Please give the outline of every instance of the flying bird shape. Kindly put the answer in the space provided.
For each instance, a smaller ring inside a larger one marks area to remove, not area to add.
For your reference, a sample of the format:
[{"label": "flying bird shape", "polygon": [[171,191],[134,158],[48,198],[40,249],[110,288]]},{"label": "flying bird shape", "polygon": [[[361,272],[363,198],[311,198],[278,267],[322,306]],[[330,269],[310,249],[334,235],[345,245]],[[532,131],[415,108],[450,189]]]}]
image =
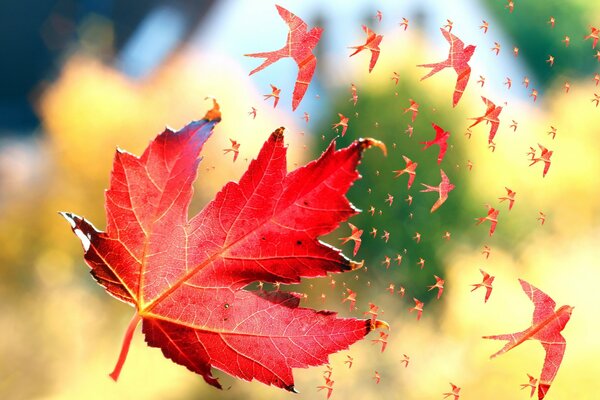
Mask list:
[{"label": "flying bird shape", "polygon": [[442,180],[438,186],[432,186],[421,183],[426,188],[420,191],[423,192],[438,192],[439,197],[432,207],[430,212],[434,212],[446,201],[448,197],[448,193],[454,189],[455,185],[450,182],[444,171],[440,169],[441,178]]},{"label": "flying bird shape", "polygon": [[438,155],[437,161],[439,165],[443,159],[448,147],[447,141],[450,136],[450,132],[446,131],[434,123],[431,124],[437,134],[433,140],[419,143],[426,145],[423,147],[423,151],[433,145],[438,145],[440,148]]},{"label": "flying bird shape", "polygon": [[416,174],[416,169],[418,165],[418,163],[414,162],[406,156],[402,155],[403,158],[406,164],[405,168],[401,170],[397,170],[393,171],[396,175],[395,178],[397,178],[406,172],[409,176],[407,185],[407,189],[410,189],[414,181]]},{"label": "flying bird shape", "polygon": [[289,27],[286,44],[280,49],[275,51],[246,54],[247,57],[265,58],[262,64],[250,72],[251,75],[280,60],[280,59],[290,57],[295,61],[299,69],[293,93],[292,102],[292,110],[296,109],[304,96],[315,72],[317,60],[312,52],[318,43],[320,39],[323,29],[318,26],[308,31],[308,25],[300,18],[281,6],[276,5],[278,12],[281,17]]},{"label": "flying bird shape", "polygon": [[371,51],[371,57],[369,67],[369,73],[372,71],[378,59],[380,54],[380,50],[379,46],[383,38],[383,35],[379,35],[372,31],[366,26],[362,25],[363,31],[367,34],[367,38],[365,44],[356,46],[349,47],[356,50],[349,56],[351,57],[355,55],[363,50],[367,49]]},{"label": "flying bird shape", "polygon": [[444,37],[450,45],[449,53],[447,59],[441,62],[435,63],[417,65],[421,67],[433,68],[430,72],[421,79],[422,81],[446,68],[451,67],[455,70],[458,76],[453,97],[453,106],[457,105],[467,85],[471,73],[471,69],[468,63],[472,56],[475,50],[475,45],[469,45],[465,47],[464,42],[457,37],[446,30],[440,29]]},{"label": "flying bird shape", "polygon": [[544,348],[546,354],[538,386],[538,399],[542,400],[547,393],[557,373],[563,358],[566,346],[566,340],[560,333],[564,328],[571,316],[574,307],[564,305],[555,310],[556,302],[544,292],[523,280],[519,279],[522,289],[534,304],[533,321],[531,327],[517,333],[488,336],[482,336],[486,339],[504,340],[508,341],[503,348],[489,357],[493,358],[508,351],[529,339],[539,340]]},{"label": "flying bird shape", "polygon": [[476,121],[468,128],[473,127],[481,122],[486,121],[486,123],[491,123],[490,134],[489,132],[488,143],[491,144],[498,130],[500,121],[499,116],[502,110],[502,106],[497,106],[491,101],[483,96],[481,96],[483,101],[486,106],[486,110],[483,116],[474,118],[470,118]]}]

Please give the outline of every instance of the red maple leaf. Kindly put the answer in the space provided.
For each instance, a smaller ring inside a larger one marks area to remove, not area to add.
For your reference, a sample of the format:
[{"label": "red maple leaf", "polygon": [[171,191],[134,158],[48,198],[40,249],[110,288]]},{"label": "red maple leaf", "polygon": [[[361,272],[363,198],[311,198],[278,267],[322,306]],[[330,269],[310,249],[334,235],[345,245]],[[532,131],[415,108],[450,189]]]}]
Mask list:
[{"label": "red maple leaf", "polygon": [[383,35],[379,35],[372,31],[366,26],[362,25],[363,30],[367,36],[365,44],[356,46],[349,47],[356,50],[349,56],[351,57],[355,55],[363,50],[370,50],[371,56],[369,67],[369,73],[371,72],[376,64],[380,54],[380,50],[379,46],[383,38]]},{"label": "red maple leaf", "polygon": [[177,132],[167,129],[153,140],[140,158],[121,150],[116,152],[109,188],[106,193],[106,232],[99,231],[86,220],[70,213],[62,213],[81,240],[92,275],[111,295],[135,307],[135,314],[127,330],[117,365],[110,376],[116,380],[124,363],[134,330],[141,320],[146,341],[150,346],[160,348],[165,356],[199,374],[212,386],[222,387],[211,372],[211,366],[244,380],[255,380],[294,391],[292,369],[328,363],[328,354],[344,349],[384,323],[377,321],[337,318],[336,313],[298,307],[302,295],[280,291],[273,292],[243,290],[251,282],[298,283],[302,277],[319,277],[356,268],[362,265],[347,258],[338,250],[317,240],[357,212],[345,197],[346,192],[359,175],[356,169],[364,149],[379,143],[371,139],[361,139],[338,151],[333,142],[320,158],[292,172],[287,172],[283,127],[273,132],[238,183],[230,182],[193,218],[187,219],[201,148],[220,119],[217,103],[204,119],[193,122]]},{"label": "red maple leaf", "polygon": [[435,63],[417,65],[421,67],[433,68],[428,74],[421,78],[422,81],[446,68],[450,67],[454,69],[458,75],[453,96],[453,106],[457,105],[467,85],[471,73],[471,69],[468,63],[472,56],[475,50],[475,45],[469,45],[465,47],[464,42],[450,32],[440,28],[443,35],[450,45],[449,53],[447,59],[441,62]]},{"label": "red maple leaf", "polygon": [[493,358],[508,351],[529,339],[538,339],[544,348],[546,354],[538,386],[538,399],[542,400],[548,391],[557,373],[563,358],[566,346],[565,338],[560,334],[571,317],[573,307],[565,305],[555,310],[556,304],[547,294],[525,281],[519,279],[522,288],[534,305],[532,326],[522,331],[509,334],[485,336],[482,338],[508,341],[503,348],[489,357]]},{"label": "red maple leaf", "polygon": [[281,17],[289,27],[286,44],[280,49],[275,51],[245,54],[250,57],[265,58],[262,64],[250,72],[251,75],[280,60],[280,59],[290,57],[295,61],[299,69],[293,93],[292,102],[292,109],[295,110],[303,98],[312,79],[316,68],[317,60],[313,53],[312,53],[320,39],[323,29],[319,27],[315,27],[309,31],[308,26],[302,19],[280,6],[276,5],[278,11]]}]

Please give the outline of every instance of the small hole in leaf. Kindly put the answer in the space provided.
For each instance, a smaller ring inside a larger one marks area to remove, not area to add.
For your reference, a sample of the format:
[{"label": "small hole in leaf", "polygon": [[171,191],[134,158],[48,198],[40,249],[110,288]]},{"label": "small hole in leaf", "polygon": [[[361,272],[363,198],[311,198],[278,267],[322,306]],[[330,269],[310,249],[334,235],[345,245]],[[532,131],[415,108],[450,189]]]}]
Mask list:
[{"label": "small hole in leaf", "polygon": [[302,245],[302,241],[301,240],[297,240],[296,244],[298,245]]}]

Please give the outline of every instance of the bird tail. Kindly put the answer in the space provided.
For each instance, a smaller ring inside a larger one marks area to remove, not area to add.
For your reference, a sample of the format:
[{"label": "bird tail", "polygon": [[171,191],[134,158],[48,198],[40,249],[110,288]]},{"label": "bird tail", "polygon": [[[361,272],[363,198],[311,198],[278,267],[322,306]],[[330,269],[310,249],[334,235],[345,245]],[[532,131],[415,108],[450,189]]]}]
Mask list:
[{"label": "bird tail", "polygon": [[433,141],[427,141],[425,142],[420,142],[420,144],[424,144],[423,150],[427,149],[428,148],[434,144]]},{"label": "bird tail", "polygon": [[432,70],[427,74],[420,79],[421,81],[430,77],[438,72],[440,72],[444,67],[439,65],[442,63],[434,63],[430,64],[424,64],[418,65],[416,66],[421,67],[432,68]]},{"label": "bird tail", "polygon": [[263,69],[279,60],[281,58],[274,51],[272,52],[263,52],[257,53],[245,54],[245,56],[259,58],[265,58],[262,64],[257,67],[248,74],[251,75]]},{"label": "bird tail", "polygon": [[518,332],[510,334],[505,334],[486,336],[481,337],[485,339],[502,340],[507,340],[508,342],[497,352],[491,355],[490,358],[494,358],[510,350],[523,342],[524,338],[525,332]]}]

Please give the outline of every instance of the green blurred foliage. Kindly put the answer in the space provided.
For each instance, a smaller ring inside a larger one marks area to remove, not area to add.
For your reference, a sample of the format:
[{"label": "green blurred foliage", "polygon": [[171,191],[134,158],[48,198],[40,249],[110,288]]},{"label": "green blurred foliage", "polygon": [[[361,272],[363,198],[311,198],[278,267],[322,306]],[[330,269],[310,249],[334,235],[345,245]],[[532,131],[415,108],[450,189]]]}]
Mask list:
[{"label": "green blurred foliage", "polygon": [[[476,213],[468,201],[466,160],[463,147],[463,126],[466,116],[452,109],[446,97],[436,100],[436,93],[423,92],[408,75],[395,86],[391,81],[386,87],[366,86],[358,87],[359,99],[355,108],[346,91],[336,94],[332,109],[350,118],[348,130],[345,136],[336,138],[337,148],[346,146],[359,137],[371,137],[385,142],[388,152],[387,158],[377,148],[367,151],[359,169],[363,177],[354,184],[348,195],[351,202],[363,212],[349,221],[364,231],[361,246],[356,258],[365,260],[366,271],[360,279],[370,281],[374,290],[381,291],[393,282],[399,290],[400,284],[407,289],[405,300],[412,304],[412,296],[424,301],[433,299],[438,291],[428,291],[427,286],[435,283],[434,274],[443,277],[444,255],[450,243],[442,237],[446,231],[450,232],[452,241],[466,234],[465,230]],[[434,214],[429,211],[437,198],[437,193],[421,193],[422,182],[436,187],[441,181],[440,168],[458,188],[451,192],[446,202]],[[421,142],[434,139],[435,134],[431,121],[451,132],[448,150],[441,164],[437,164],[439,146],[435,145],[424,151]],[[411,188],[407,190],[407,173],[395,179],[394,170],[402,170],[405,166],[402,154],[418,163],[415,180]],[[316,131],[328,138],[335,134],[331,127],[337,120],[337,114],[336,119],[324,121]],[[349,228],[344,224],[335,234],[325,238],[330,243],[339,247],[339,237],[349,235]],[[420,104],[418,116],[411,122],[412,112],[403,113],[408,106],[410,97]],[[386,256],[392,260],[388,271],[383,264]],[[352,242],[344,246],[345,253],[351,255]],[[394,197],[392,205],[385,202],[389,193]],[[426,261],[422,271],[418,265],[420,257]],[[385,231],[390,233],[388,244],[382,237]],[[400,266],[394,261],[398,254],[403,257]],[[406,131],[409,124],[413,126],[412,138]],[[420,244],[414,239],[416,232],[421,234]],[[411,206],[407,200],[408,194],[414,198]],[[372,227],[377,229],[376,238],[371,235]],[[371,206],[375,208],[374,216],[368,212]]]},{"label": "green blurred foliage", "polygon": [[[595,53],[591,47],[591,40],[583,41],[584,36],[590,33],[589,24],[593,21],[588,17],[599,7],[596,2],[584,2],[560,0],[528,1],[517,1],[511,14],[505,8],[506,2],[495,0],[484,0],[482,2],[497,19],[502,26],[504,32],[512,39],[512,43],[502,43],[503,51],[511,51],[514,46],[520,48],[518,57],[536,74],[531,77],[533,86],[539,89],[546,89],[558,75],[568,76],[572,78],[589,74],[594,70],[592,61]],[[555,61],[552,67],[547,62],[549,55],[555,56]],[[568,48],[563,41],[566,35],[570,37],[570,43]],[[554,29],[549,22],[551,16],[556,20]]]}]

